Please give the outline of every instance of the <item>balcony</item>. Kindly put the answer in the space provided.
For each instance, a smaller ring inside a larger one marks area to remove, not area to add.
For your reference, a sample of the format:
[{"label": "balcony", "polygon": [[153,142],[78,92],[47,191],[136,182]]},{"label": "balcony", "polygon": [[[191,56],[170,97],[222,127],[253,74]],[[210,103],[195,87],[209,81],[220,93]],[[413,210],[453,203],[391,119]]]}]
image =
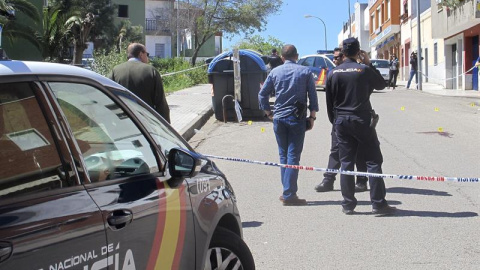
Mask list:
[{"label": "balcony", "polygon": [[145,19],[145,26],[146,34],[149,35],[170,35],[171,33],[169,26],[169,21],[164,19]]}]

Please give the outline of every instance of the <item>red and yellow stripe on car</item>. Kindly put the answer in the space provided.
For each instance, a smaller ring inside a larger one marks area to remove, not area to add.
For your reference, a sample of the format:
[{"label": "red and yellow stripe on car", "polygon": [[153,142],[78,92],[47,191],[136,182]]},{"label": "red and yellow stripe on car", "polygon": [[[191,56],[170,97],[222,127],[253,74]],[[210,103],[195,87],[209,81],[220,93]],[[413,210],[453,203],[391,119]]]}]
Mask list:
[{"label": "red and yellow stripe on car", "polygon": [[315,84],[318,85],[325,85],[325,83],[327,71],[324,67],[320,72],[320,73],[317,80]]},{"label": "red and yellow stripe on car", "polygon": [[152,247],[148,262],[147,269],[179,269],[186,231],[186,199],[185,185],[179,188],[171,189],[166,182],[157,181],[157,187],[160,192],[159,197],[159,212],[156,230]]}]

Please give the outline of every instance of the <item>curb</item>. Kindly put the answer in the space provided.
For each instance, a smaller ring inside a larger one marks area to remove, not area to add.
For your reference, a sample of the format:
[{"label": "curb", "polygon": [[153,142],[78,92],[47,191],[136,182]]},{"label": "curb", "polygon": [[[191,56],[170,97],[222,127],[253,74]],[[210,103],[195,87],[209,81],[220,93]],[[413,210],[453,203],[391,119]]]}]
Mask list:
[{"label": "curb", "polygon": [[189,125],[185,127],[179,132],[182,137],[187,141],[189,141],[195,134],[195,129],[200,129],[208,120],[213,114],[213,110],[210,106],[209,108],[205,109],[199,113],[197,117],[189,123]]}]

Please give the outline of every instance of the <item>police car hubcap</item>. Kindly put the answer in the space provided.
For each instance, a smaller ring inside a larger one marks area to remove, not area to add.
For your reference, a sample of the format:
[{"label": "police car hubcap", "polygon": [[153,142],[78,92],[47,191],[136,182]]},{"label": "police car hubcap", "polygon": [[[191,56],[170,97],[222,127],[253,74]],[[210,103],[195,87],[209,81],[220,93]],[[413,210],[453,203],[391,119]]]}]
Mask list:
[{"label": "police car hubcap", "polygon": [[239,270],[243,269],[241,262],[237,255],[228,249],[216,247],[217,248],[210,248],[208,251],[206,264],[204,270]]}]

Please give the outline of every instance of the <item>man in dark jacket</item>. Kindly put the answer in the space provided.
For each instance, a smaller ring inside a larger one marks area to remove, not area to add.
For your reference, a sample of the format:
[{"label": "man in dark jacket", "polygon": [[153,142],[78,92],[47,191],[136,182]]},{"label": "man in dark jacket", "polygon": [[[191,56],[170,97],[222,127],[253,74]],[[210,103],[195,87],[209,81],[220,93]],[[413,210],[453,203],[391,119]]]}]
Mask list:
[{"label": "man in dark jacket", "polygon": [[[356,153],[359,146],[365,148],[365,158],[368,173],[382,173],[383,158],[375,129],[370,126],[372,108],[370,97],[374,89],[381,90],[385,88],[386,84],[379,72],[371,63],[369,57],[364,51],[360,51],[360,46],[357,38],[347,38],[343,43],[344,63],[336,67],[327,77],[326,90],[326,98],[327,112],[330,122],[334,124],[337,137],[342,170],[353,171]],[[396,208],[389,206],[385,199],[386,191],[384,180],[380,177],[369,177],[370,191],[370,197],[374,214],[389,214],[394,212]],[[355,214],[354,210],[357,204],[355,196],[355,185],[354,176],[342,174],[340,179],[341,191],[344,199],[342,203],[344,213],[348,215]]]},{"label": "man in dark jacket", "polygon": [[118,83],[131,91],[138,96],[145,102],[159,113],[166,121],[170,123],[170,111],[166,99],[161,76],[157,70],[153,66],[148,64],[149,56],[144,45],[139,43],[132,43],[127,47],[128,61],[126,62],[115,66],[109,76],[110,79]]}]

